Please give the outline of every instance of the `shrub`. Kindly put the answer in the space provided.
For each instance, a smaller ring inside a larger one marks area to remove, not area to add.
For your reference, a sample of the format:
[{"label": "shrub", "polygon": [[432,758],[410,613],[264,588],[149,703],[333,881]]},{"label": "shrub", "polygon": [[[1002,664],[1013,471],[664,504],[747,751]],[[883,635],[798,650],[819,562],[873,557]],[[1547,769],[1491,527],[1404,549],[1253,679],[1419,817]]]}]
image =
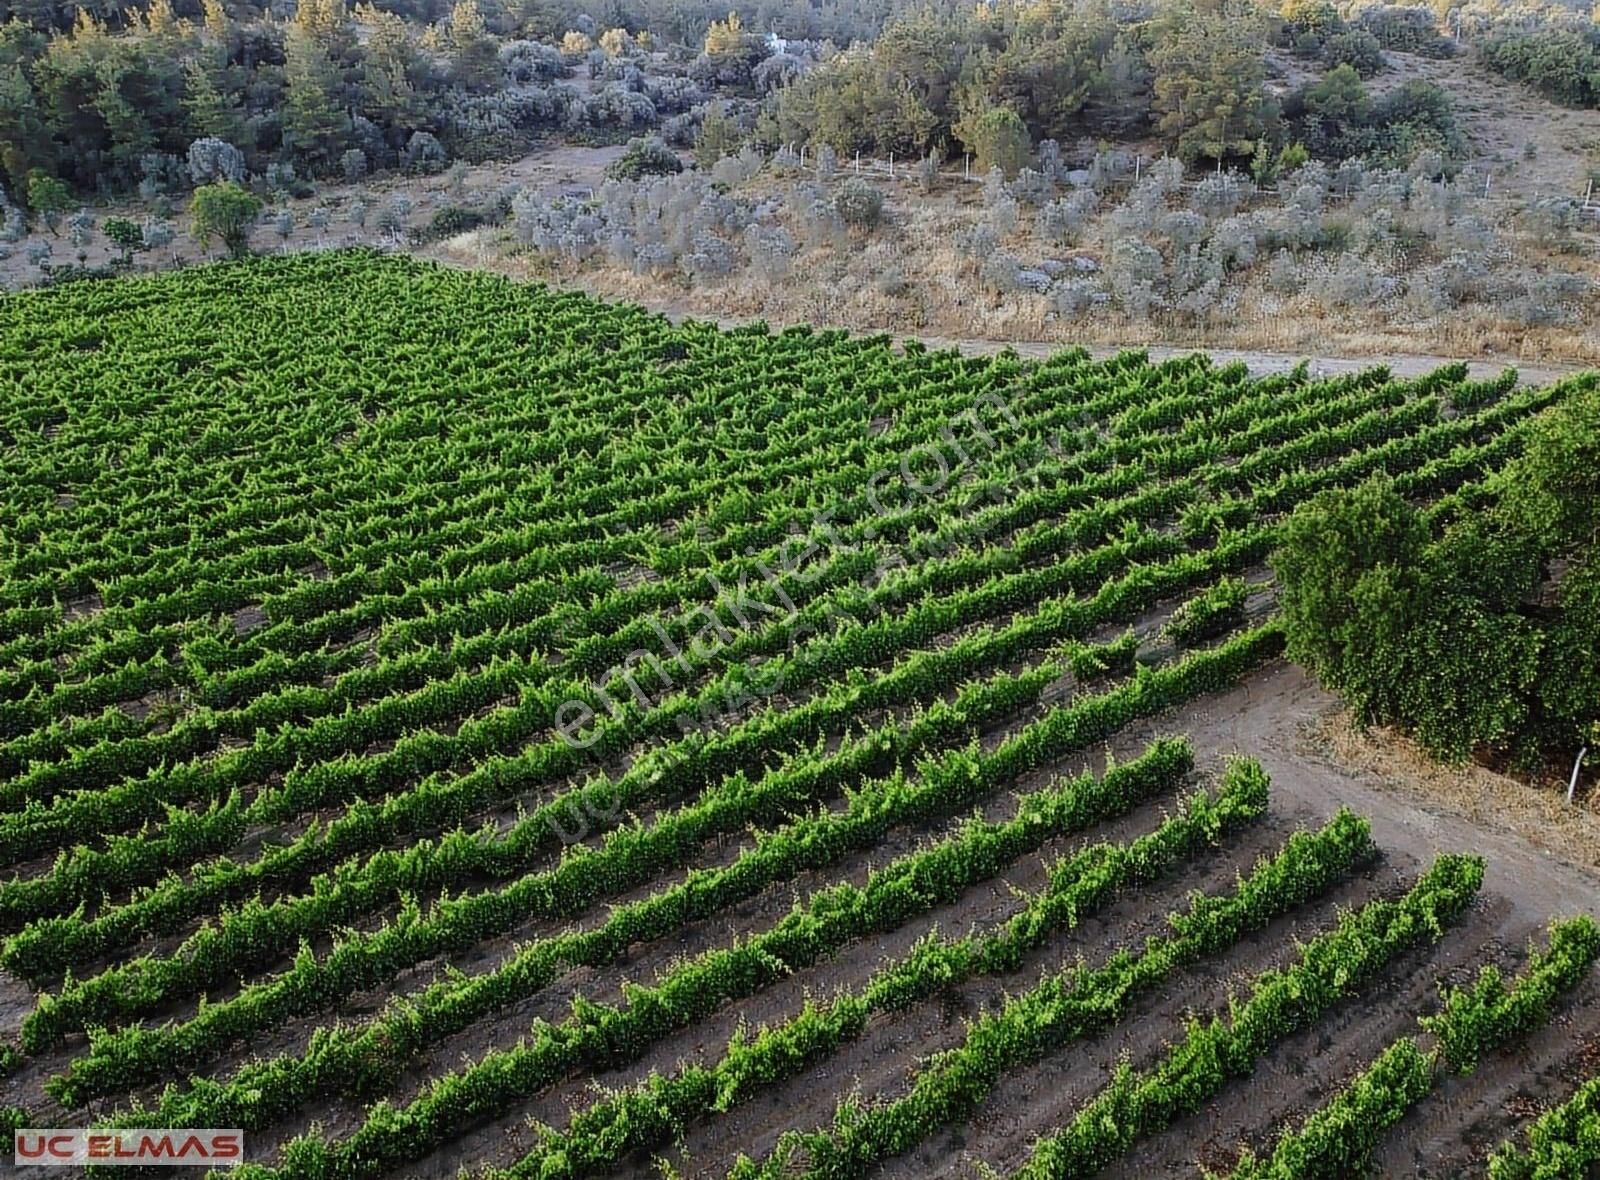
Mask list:
[{"label": "shrub", "polygon": [[788,232],[781,227],[752,224],[745,231],[745,244],[753,267],[769,281],[779,281],[788,276],[790,261],[795,251],[795,244]]},{"label": "shrub", "polygon": [[280,161],[268,165],[263,178],[267,190],[275,194],[304,195],[310,191],[300,180],[292,163]]},{"label": "shrub", "polygon": [[492,223],[494,217],[481,210],[453,204],[438,210],[426,226],[412,230],[410,236],[412,241],[421,244],[441,241]]},{"label": "shrub", "polygon": [[1185,210],[1178,210],[1167,213],[1161,218],[1158,228],[1160,235],[1166,238],[1176,251],[1185,251],[1201,242],[1205,236],[1206,224],[1201,215]]},{"label": "shrub", "polygon": [[815,167],[817,178],[821,183],[830,183],[837,176],[838,162],[837,153],[831,145],[823,144],[817,150],[815,160]]},{"label": "shrub", "polygon": [[1210,220],[1220,220],[1231,216],[1239,210],[1249,195],[1251,188],[1248,179],[1236,172],[1210,173],[1197,184],[1190,198],[1190,207],[1193,211]]},{"label": "shrub", "polygon": [[450,161],[447,153],[437,137],[427,131],[416,131],[410,136],[403,157],[403,166],[407,172],[431,175],[443,171]]},{"label": "shrub", "polygon": [[498,50],[500,64],[508,80],[517,85],[526,85],[539,82],[550,82],[567,75],[568,67],[562,51],[556,47],[529,40],[514,40],[503,43]]},{"label": "shrub", "polygon": [[143,232],[139,224],[125,218],[114,217],[107,220],[103,228],[104,236],[121,251],[120,263],[125,266],[130,262],[134,252],[146,248]]},{"label": "shrub", "polygon": [[1586,299],[1592,296],[1592,283],[1582,276],[1557,272],[1535,276],[1526,281],[1522,290],[1508,298],[1499,301],[1496,305],[1503,315],[1527,326],[1546,326],[1573,321],[1578,317]]},{"label": "shrub", "polygon": [[1501,32],[1488,38],[1482,46],[1485,60],[1494,69],[1508,77],[1527,84],[1554,101],[1573,107],[1594,107],[1600,104],[1600,26],[1581,27],[1563,26]]},{"label": "shrub", "polygon": [[807,72],[811,65],[810,61],[787,53],[778,53],[768,57],[757,65],[752,72],[752,81],[757,90],[766,95],[793,84]]},{"label": "shrub", "polygon": [[622,157],[613,162],[606,170],[606,175],[614,179],[638,180],[646,176],[667,175],[679,173],[683,170],[682,162],[675,152],[658,136],[631,138]]},{"label": "shrub", "polygon": [[1345,30],[1329,38],[1323,48],[1322,56],[1325,63],[1332,69],[1345,64],[1350,66],[1363,78],[1371,77],[1381,71],[1386,65],[1382,46],[1377,37],[1367,29],[1356,28]]},{"label": "shrub", "polygon": [[983,173],[997,167],[1007,176],[1014,176],[1026,165],[1030,152],[1030,143],[1026,125],[1015,111],[1006,106],[985,106],[964,116],[955,127],[956,134],[972,151],[976,168]]},{"label": "shrub", "polygon": [[1011,194],[1020,202],[1036,207],[1042,206],[1055,197],[1055,186],[1053,181],[1043,172],[1030,168],[1022,168],[1010,187]]},{"label": "shrub", "polygon": [[866,181],[858,178],[852,178],[843,184],[834,197],[834,207],[842,221],[848,226],[869,231],[879,225],[883,218],[885,202],[882,192]]},{"label": "shrub", "polygon": [[1040,211],[1038,218],[1038,230],[1042,237],[1059,244],[1071,244],[1076,242],[1099,206],[1099,195],[1091,188],[1078,189],[1065,197],[1051,202]]},{"label": "shrub", "polygon": [[1270,289],[1278,294],[1289,295],[1298,293],[1302,286],[1302,278],[1299,266],[1294,257],[1288,250],[1280,249],[1273,256],[1269,262],[1266,274],[1266,281]]},{"label": "shrub", "polygon": [[[1413,138],[1418,132],[1437,138],[1444,155],[1460,149],[1460,135],[1456,125],[1453,102],[1448,92],[1436,84],[1421,80],[1411,80],[1384,95],[1373,104],[1372,121],[1393,138],[1400,127],[1410,128]],[[1442,163],[1436,172],[1444,171]]]},{"label": "shrub", "polygon": [[1518,212],[1516,219],[1517,228],[1544,248],[1565,247],[1571,244],[1573,234],[1578,225],[1579,213],[1576,202],[1563,198],[1542,197],[1534,200]]},{"label": "shrub", "polygon": [[412,201],[402,194],[396,194],[379,213],[375,227],[381,232],[397,237],[404,231],[406,220],[412,211]]},{"label": "shrub", "polygon": [[231,181],[221,181],[195,189],[191,207],[191,233],[202,246],[208,245],[213,238],[220,240],[234,258],[249,253],[249,235],[263,207],[259,197]]},{"label": "shrub", "polygon": [[1432,8],[1380,3],[1362,9],[1355,17],[1356,27],[1371,34],[1383,48],[1440,58],[1454,55],[1454,43],[1439,34]]},{"label": "shrub", "polygon": [[176,230],[172,222],[164,219],[154,218],[145,221],[141,228],[141,237],[147,249],[156,250],[171,245],[176,239]]},{"label": "shrub", "polygon": [[5,204],[0,210],[4,214],[0,219],[0,241],[12,244],[22,241],[27,235],[27,224],[22,211],[13,205]]},{"label": "shrub", "polygon": [[1099,196],[1091,187],[1074,191],[1065,197],[1052,202],[1041,210],[1038,219],[1038,228],[1042,237],[1059,244],[1071,244],[1076,242],[1099,206]]},{"label": "shrub", "polygon": [[680,265],[686,274],[698,278],[716,278],[728,275],[735,268],[736,258],[732,245],[715,235],[704,233],[695,236],[691,250],[680,259]]}]

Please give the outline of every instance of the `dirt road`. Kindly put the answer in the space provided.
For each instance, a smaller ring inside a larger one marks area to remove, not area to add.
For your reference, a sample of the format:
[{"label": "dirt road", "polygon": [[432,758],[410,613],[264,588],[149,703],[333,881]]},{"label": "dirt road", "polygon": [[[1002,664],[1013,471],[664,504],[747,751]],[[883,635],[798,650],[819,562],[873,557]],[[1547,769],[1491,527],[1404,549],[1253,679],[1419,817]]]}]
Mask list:
[{"label": "dirt road", "polygon": [[[1303,360],[1309,360],[1313,375],[1334,375],[1386,365],[1397,378],[1414,378],[1462,358],[1422,354],[1389,354],[1357,357],[1341,356],[1304,356],[1299,354],[1179,345],[1115,345],[1085,344],[1086,349],[1094,356],[1111,356],[1126,348],[1141,349],[1155,361],[1204,351],[1220,366],[1243,360],[1253,374],[1263,375],[1290,370]],[[908,333],[933,348],[955,348],[969,354],[986,355],[1009,349],[1024,357],[1043,358],[1074,345],[1070,342],[1036,342],[947,337]],[[1467,361],[1472,379],[1495,377],[1508,368],[1516,368],[1523,384],[1546,384],[1585,369],[1580,365],[1519,363],[1515,358],[1479,357]],[[643,303],[678,323],[687,319],[709,320],[674,303]],[[723,328],[737,327],[750,321],[717,316],[714,321]],[[816,325],[831,327],[849,327],[845,325]]]}]

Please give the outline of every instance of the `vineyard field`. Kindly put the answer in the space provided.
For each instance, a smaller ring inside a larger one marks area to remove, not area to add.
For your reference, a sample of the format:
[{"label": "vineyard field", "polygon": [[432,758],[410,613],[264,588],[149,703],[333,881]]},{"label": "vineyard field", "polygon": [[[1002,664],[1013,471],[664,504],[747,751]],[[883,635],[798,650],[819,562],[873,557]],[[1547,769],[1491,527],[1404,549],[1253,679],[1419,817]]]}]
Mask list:
[{"label": "vineyard field", "polygon": [[886,1177],[1584,1176],[1593,1165],[1600,1054],[1600,885],[1585,872],[1348,763],[1314,735],[1338,707],[1286,659],[1269,559],[1287,513],[1317,494],[1385,471],[1435,530],[1473,510],[1541,413],[1600,375],[1540,386],[1468,379],[1464,364],[1405,381],[1380,368],[1332,377],[1067,349],[1042,362],[813,329],[714,328],[562,291],[371,253],[334,250],[0,296],[0,1112],[14,1128],[242,1128],[250,1180]]}]

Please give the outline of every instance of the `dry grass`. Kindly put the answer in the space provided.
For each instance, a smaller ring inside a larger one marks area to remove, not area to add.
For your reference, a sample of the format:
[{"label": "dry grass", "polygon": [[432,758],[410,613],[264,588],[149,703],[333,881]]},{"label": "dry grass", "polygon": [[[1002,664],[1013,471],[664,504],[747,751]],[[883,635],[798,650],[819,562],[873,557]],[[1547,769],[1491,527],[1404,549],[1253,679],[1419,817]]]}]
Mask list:
[{"label": "dry grass", "polygon": [[1557,107],[1527,87],[1506,80],[1488,69],[1469,49],[1452,59],[1439,60],[1390,51],[1386,55],[1390,67],[1368,81],[1369,88],[1378,95],[1418,78],[1441,86],[1454,101],[1458,124],[1470,142],[1474,157],[1468,168],[1478,177],[1492,173],[1491,192],[1524,198],[1542,195],[1582,197],[1591,168],[1600,162],[1600,111]]},{"label": "dry grass", "polygon": [[[581,287],[600,295],[631,300],[677,314],[724,321],[760,318],[779,326],[800,323],[959,340],[1255,351],[1317,357],[1342,356],[1380,360],[1409,355],[1573,365],[1600,364],[1600,308],[1591,305],[1578,323],[1532,329],[1503,318],[1494,306],[1474,303],[1428,319],[1410,319],[1393,307],[1330,310],[1318,301],[1314,283],[1302,294],[1286,298],[1267,289],[1261,266],[1229,280],[1222,305],[1202,320],[1160,314],[1141,321],[1104,307],[1083,318],[1057,318],[1046,298],[1028,293],[993,294],[980,280],[978,263],[955,245],[977,218],[976,186],[950,182],[939,193],[925,196],[906,183],[890,185],[889,223],[869,238],[852,240],[846,248],[823,247],[806,250],[794,259],[789,279],[774,283],[748,272],[693,286],[679,276],[644,276],[602,260],[577,269],[520,252],[508,235],[469,234],[446,244],[443,254],[452,261]],[[1101,252],[1094,232],[1076,249],[1049,244],[1031,234],[1032,215],[1024,211],[1021,228],[1003,244],[1026,263],[1078,255],[1098,259]],[[1547,258],[1519,248],[1527,263],[1575,269],[1600,278],[1600,265],[1590,253]],[[760,200],[767,185],[759,183],[749,196]]]},{"label": "dry grass", "polygon": [[[893,181],[879,173],[871,178],[887,195],[887,223],[868,238],[855,237],[845,246],[807,249],[794,259],[789,279],[775,283],[748,272],[693,286],[680,276],[642,276],[603,260],[576,268],[521,254],[509,234],[464,236],[440,252],[451,261],[582,287],[597,294],[639,302],[671,313],[727,322],[761,317],[775,325],[808,324],[966,341],[1255,351],[1299,356],[1383,359],[1406,356],[1578,365],[1600,364],[1600,305],[1590,303],[1577,323],[1531,328],[1504,318],[1493,305],[1478,302],[1423,320],[1392,306],[1330,309],[1319,302],[1315,281],[1300,295],[1285,297],[1267,289],[1262,258],[1253,270],[1229,277],[1221,305],[1201,320],[1161,313],[1141,321],[1104,307],[1083,318],[1058,318],[1046,297],[1025,293],[998,294],[984,288],[978,263],[956,245],[982,214],[982,187],[951,177],[927,194],[904,171]],[[1513,234],[1513,203],[1495,201],[1470,210],[1489,219],[1514,246],[1515,263],[1538,270],[1571,270],[1600,282],[1600,242],[1585,234],[1575,252],[1552,254]],[[1033,233],[1034,212],[1023,209],[1019,228],[1001,245],[1029,266],[1047,258],[1087,257],[1103,263],[1103,235],[1092,224],[1076,247],[1050,243]],[[739,196],[754,202],[783,197],[794,183],[763,173],[740,187]]]},{"label": "dry grass", "polygon": [[1396,791],[1490,829],[1512,833],[1559,860],[1585,868],[1600,867],[1600,818],[1596,792],[1580,793],[1572,807],[1564,803],[1565,782],[1530,786],[1472,763],[1456,766],[1441,764],[1427,757],[1412,741],[1389,729],[1359,730],[1346,710],[1310,724],[1305,737],[1323,754],[1342,765],[1371,774]]}]

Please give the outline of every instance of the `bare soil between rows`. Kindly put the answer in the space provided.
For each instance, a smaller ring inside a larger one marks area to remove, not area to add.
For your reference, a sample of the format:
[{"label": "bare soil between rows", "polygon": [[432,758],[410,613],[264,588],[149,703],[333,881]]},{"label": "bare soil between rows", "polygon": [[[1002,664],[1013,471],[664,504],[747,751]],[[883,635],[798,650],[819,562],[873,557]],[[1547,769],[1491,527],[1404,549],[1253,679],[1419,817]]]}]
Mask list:
[{"label": "bare soil between rows", "polygon": [[[1279,662],[1229,692],[1122,731],[1109,747],[1119,757],[1133,756],[1155,735],[1185,732],[1194,743],[1202,775],[1212,776],[1233,753],[1258,757],[1274,781],[1270,813],[1213,856],[1081,923],[1004,979],[975,981],[950,998],[872,1021],[865,1035],[834,1055],[722,1116],[691,1125],[683,1143],[663,1154],[682,1176],[722,1176],[740,1155],[765,1156],[784,1129],[827,1125],[840,1098],[855,1092],[868,1100],[901,1094],[921,1060],[960,1041],[964,1021],[1077,959],[1093,962],[1154,932],[1191,889],[1222,889],[1297,827],[1318,825],[1345,806],[1369,818],[1382,857],[1374,866],[1214,960],[1180,974],[1139,1002],[1130,1017],[1105,1036],[1069,1045],[1038,1066],[1008,1075],[969,1125],[949,1128],[878,1172],[896,1179],[982,1175],[982,1165],[1006,1170],[1023,1162],[1033,1137],[1056,1128],[1099,1088],[1119,1060],[1149,1066],[1182,1030],[1185,1017],[1215,1011],[1254,973],[1287,960],[1295,942],[1329,926],[1339,909],[1398,892],[1442,852],[1477,852],[1487,859],[1486,882],[1480,901],[1440,944],[1406,954],[1360,994],[1270,1053],[1253,1076],[1231,1084],[1200,1112],[1142,1143],[1108,1176],[1196,1176],[1203,1167],[1228,1167],[1246,1145],[1257,1149],[1320,1104],[1392,1040],[1417,1031],[1416,1017],[1435,1010],[1440,982],[1462,983],[1490,962],[1514,970],[1553,917],[1600,910],[1595,846],[1581,839],[1537,840],[1538,817],[1550,800],[1480,770],[1456,772],[1424,768],[1388,739],[1342,735],[1341,708],[1297,668]],[[444,1178],[465,1166],[513,1162],[535,1141],[528,1120],[560,1126],[603,1088],[621,1087],[690,1062],[710,1064],[739,1024],[752,1028],[794,1012],[804,996],[820,997],[863,983],[877,965],[934,926],[951,933],[989,926],[1016,909],[1011,890],[1038,887],[1048,861],[1091,840],[1130,838],[1154,826],[1170,799],[1048,848],[905,931],[853,948],[660,1045],[648,1060],[632,1068],[558,1085],[422,1163],[415,1174]],[[1600,1044],[1600,980],[1590,978],[1564,1003],[1551,1025],[1522,1045],[1492,1057],[1470,1078],[1448,1080],[1390,1135],[1378,1163],[1380,1176],[1442,1177],[1463,1174],[1538,1109],[1563,1099]],[[657,1161],[642,1154],[622,1170],[640,1180],[659,1174]],[[1586,832],[1596,817],[1579,807],[1566,819]],[[1075,758],[1056,769],[1070,773],[1103,758]]]},{"label": "bare soil between rows", "polygon": [[[1213,773],[1233,753],[1257,757],[1273,779],[1268,819],[1230,841],[1216,857],[1087,921],[1012,977],[963,987],[961,1008],[968,1017],[1079,956],[1092,963],[1154,931],[1190,888],[1220,889],[1297,827],[1318,825],[1344,806],[1369,818],[1382,857],[1372,868],[1217,958],[1177,976],[1139,1002],[1130,1017],[1105,1036],[1074,1043],[1033,1068],[1007,1075],[970,1124],[947,1129],[877,1173],[898,1180],[1005,1173],[1025,1161],[1033,1138],[1056,1129],[1105,1082],[1119,1060],[1149,1067],[1183,1031],[1185,1017],[1218,1011],[1253,973],[1288,960],[1295,942],[1329,926],[1337,910],[1398,892],[1442,852],[1477,852],[1487,860],[1485,886],[1478,902],[1438,945],[1409,952],[1357,996],[1271,1052],[1251,1077],[1232,1083],[1198,1113],[1141,1142],[1107,1177],[1198,1177],[1202,1168],[1230,1168],[1246,1145],[1259,1150],[1325,1100],[1393,1040],[1418,1032],[1417,1017],[1436,1010],[1440,983],[1461,984],[1489,963],[1514,971],[1553,917],[1600,912],[1600,883],[1592,844],[1530,838],[1550,800],[1480,770],[1423,770],[1385,738],[1369,739],[1360,759],[1350,757],[1352,737],[1333,750],[1328,732],[1342,729],[1341,707],[1294,666],[1279,662],[1233,690],[1121,732],[1111,746],[1117,756],[1131,756],[1156,734],[1186,732],[1194,743],[1201,771]],[[1560,1007],[1552,1023],[1521,1045],[1489,1057],[1471,1077],[1448,1079],[1388,1136],[1375,1171],[1382,1176],[1447,1177],[1473,1172],[1494,1145],[1523,1126],[1532,1112],[1561,1101],[1592,1062],[1600,1041],[1600,979],[1590,976]],[[889,1099],[905,1091],[911,1071],[928,1055],[959,1042],[961,1023],[931,1004],[875,1023],[857,1044],[729,1115],[691,1129],[683,1146],[667,1156],[683,1176],[721,1176],[739,1155],[764,1156],[784,1128],[825,1126],[842,1095]],[[813,995],[858,981],[867,955],[843,956],[809,983]],[[1149,827],[1149,809],[1114,826],[1119,839]],[[1595,816],[1578,807],[1566,824],[1587,831]],[[629,1174],[643,1180],[657,1169],[641,1158]],[[700,1058],[697,1048],[682,1047],[684,1059]],[[1439,779],[1463,780],[1442,791]]]},{"label": "bare soil between rows", "polygon": [[[1600,910],[1600,815],[1478,769],[1430,767],[1394,737],[1350,732],[1339,705],[1294,666],[1278,661],[1232,690],[1124,729],[1108,746],[1119,759],[1134,756],[1156,735],[1187,734],[1195,748],[1200,776],[1211,780],[1234,753],[1257,757],[1273,780],[1269,815],[1158,884],[1117,901],[1028,957],[1020,972],[971,982],[947,997],[878,1019],[838,1053],[721,1116],[691,1124],[683,1142],[664,1153],[682,1176],[721,1176],[740,1155],[764,1156],[784,1129],[826,1126],[839,1099],[853,1092],[868,1100],[901,1094],[926,1056],[959,1043],[966,1021],[1079,959],[1092,963],[1155,932],[1193,889],[1223,890],[1296,828],[1317,826],[1345,806],[1368,818],[1382,856],[1368,869],[1214,959],[1178,974],[1138,1000],[1128,1018],[1105,1035],[1068,1044],[1034,1067],[1008,1074],[969,1124],[946,1129],[877,1173],[886,1177],[978,1176],[983,1165],[1007,1171],[1024,1161],[1033,1138],[1056,1129],[1101,1086],[1119,1060],[1150,1066],[1182,1031],[1186,1016],[1216,1011],[1256,972],[1287,961],[1295,943],[1330,925],[1339,909],[1402,890],[1440,852],[1476,852],[1488,862],[1482,899],[1439,945],[1406,955],[1357,997],[1272,1051],[1252,1076],[1232,1083],[1199,1113],[1140,1143],[1109,1175],[1127,1177],[1197,1176],[1201,1167],[1227,1168],[1246,1145],[1258,1149],[1322,1102],[1393,1039],[1417,1031],[1416,1017],[1434,1009],[1440,981],[1461,983],[1488,962],[1514,968],[1553,917]],[[648,1058],[626,1069],[570,1079],[461,1136],[405,1173],[439,1178],[517,1160],[537,1140],[530,1121],[559,1127],[598,1093],[692,1062],[712,1064],[736,1029],[784,1019],[805,1000],[860,986],[886,958],[899,955],[932,928],[955,934],[992,927],[1020,907],[1018,892],[1038,889],[1053,861],[1095,840],[1127,840],[1152,829],[1174,802],[1169,796],[1077,836],[1056,840],[939,910],[784,981],[657,1045]],[[1387,1137],[1377,1169],[1382,1176],[1445,1177],[1472,1171],[1495,1144],[1567,1094],[1600,1053],[1600,978],[1589,978],[1561,1007],[1550,1027],[1487,1061],[1471,1077],[1447,1080]],[[770,926],[806,891],[841,879],[862,880],[867,870],[949,829],[942,823],[906,832],[813,878],[793,881],[609,968],[572,973],[542,995],[452,1037],[396,1082],[395,1098],[414,1098],[431,1077],[517,1041],[537,1017],[559,1020],[575,994],[614,1002],[624,979],[647,983],[676,958]],[[361,1102],[333,1101],[306,1115],[338,1139],[364,1120]],[[1078,755],[1015,785],[1025,791],[1058,774],[1103,767],[1104,751]],[[258,1159],[307,1124],[297,1120],[253,1138]],[[0,995],[14,1023],[27,1008],[26,989],[7,979]],[[246,1050],[249,1057],[297,1038],[287,1027]],[[654,1160],[640,1155],[621,1170],[640,1179],[658,1174]],[[1010,798],[981,809],[992,818],[1010,812]],[[362,1010],[382,1006],[388,992],[360,998]],[[713,864],[732,854],[726,847],[708,853]]]}]

